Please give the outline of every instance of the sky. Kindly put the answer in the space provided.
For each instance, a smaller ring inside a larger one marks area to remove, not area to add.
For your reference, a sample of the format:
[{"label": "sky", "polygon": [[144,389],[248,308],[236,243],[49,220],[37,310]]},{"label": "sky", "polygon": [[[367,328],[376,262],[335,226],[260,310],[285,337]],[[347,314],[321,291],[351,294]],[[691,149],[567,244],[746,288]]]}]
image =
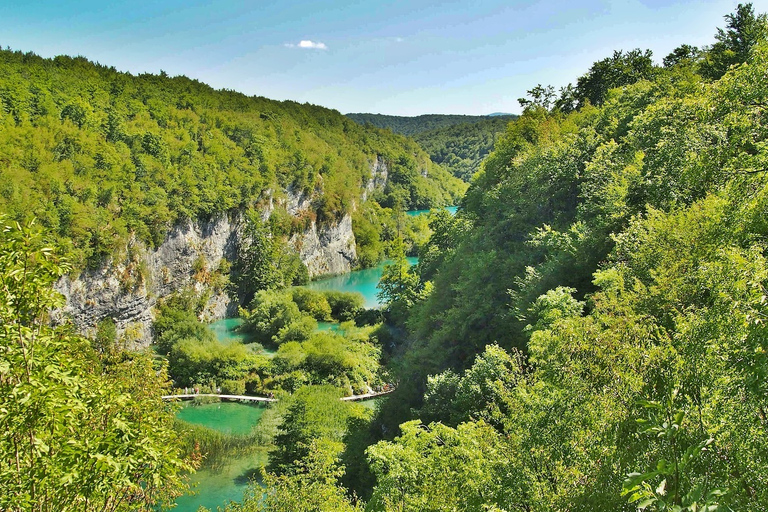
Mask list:
[{"label": "sky", "polygon": [[[520,113],[517,99],[538,84],[560,87],[576,81],[596,61],[612,55],[614,50],[651,49],[657,62],[682,43],[700,46],[713,43],[716,27],[725,27],[724,15],[735,11],[737,1],[587,0],[467,0],[459,1],[313,0],[130,1],[0,0],[0,46],[45,56],[80,55],[122,71],[185,75],[210,85],[274,99],[314,103],[345,112],[366,112],[409,116],[429,113],[482,115],[497,112]],[[753,1],[756,12],[768,12],[768,0]]]}]

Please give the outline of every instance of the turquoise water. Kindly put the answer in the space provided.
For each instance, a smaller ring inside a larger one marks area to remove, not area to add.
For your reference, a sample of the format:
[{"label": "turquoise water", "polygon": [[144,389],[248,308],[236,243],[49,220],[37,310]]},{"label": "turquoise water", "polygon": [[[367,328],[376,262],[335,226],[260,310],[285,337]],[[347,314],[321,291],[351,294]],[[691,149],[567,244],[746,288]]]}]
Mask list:
[{"label": "turquoise water", "polygon": [[[242,457],[234,457],[221,467],[201,469],[190,478],[196,494],[183,496],[177,499],[177,507],[172,510],[179,512],[196,512],[201,505],[213,511],[229,502],[242,500],[250,479],[258,475],[258,469],[268,462],[268,453],[264,450]],[[176,416],[185,421],[235,435],[248,434],[264,412],[265,407],[236,403],[217,403],[183,407]],[[377,297],[377,286],[386,262],[375,267],[315,281],[308,284],[307,288],[322,291],[333,290],[362,293],[366,308],[375,308],[381,305]],[[209,325],[221,343],[248,342],[248,336],[235,331],[242,322],[241,318],[229,318],[214,322]],[[318,329],[336,331],[340,324],[332,322],[318,322]],[[360,402],[366,407],[375,408],[379,399]],[[409,257],[407,262],[411,265],[418,263],[418,257]],[[409,216],[425,212],[408,212]],[[454,214],[456,207],[450,207]]]},{"label": "turquoise water", "polygon": [[[378,308],[381,304],[377,297],[378,290],[376,286],[381,277],[384,265],[392,262],[385,262],[375,267],[326,278],[320,279],[310,283],[305,287],[318,291],[327,291],[334,290],[348,292],[356,292],[362,294],[364,299],[364,306],[367,308]],[[407,260],[410,265],[418,263],[418,257],[408,257]]]},{"label": "turquoise water", "polygon": [[268,461],[268,452],[264,449],[247,456],[234,458],[224,465],[213,469],[201,469],[191,477],[190,483],[195,494],[179,497],[176,502],[177,506],[171,510],[175,512],[197,512],[202,505],[212,511],[216,511],[218,506],[223,508],[231,501],[241,502],[250,481],[254,479],[258,481],[261,467],[266,465]]},{"label": "turquoise water", "polygon": [[317,330],[320,331],[338,331],[340,327],[340,324],[336,322],[318,322],[318,326]]},{"label": "turquoise water", "polygon": [[[425,210],[416,210],[408,211],[407,210],[406,215],[411,216],[416,216],[430,212],[431,210],[427,209]],[[446,209],[453,215],[455,214],[458,208],[458,206],[451,206],[444,208]]]},{"label": "turquoise water", "polygon": [[198,405],[186,405],[177,413],[176,418],[192,424],[199,425],[228,434],[241,435],[249,434],[253,426],[257,424],[265,410],[267,406],[246,404],[234,402],[222,402],[217,403]]},{"label": "turquoise water", "polygon": [[242,318],[225,318],[209,324],[209,328],[213,331],[219,341],[224,344],[228,344],[235,341],[243,343],[248,343],[248,336],[242,333],[237,332],[236,330],[242,323]]},{"label": "turquoise water", "polygon": [[[226,345],[233,342],[248,343],[250,342],[249,335],[238,332],[237,329],[242,323],[242,318],[226,318],[210,323],[209,327],[214,333],[218,341]],[[275,351],[264,348],[262,348],[260,353],[269,356],[274,355]]]},{"label": "turquoise water", "polygon": [[[176,502],[177,507],[172,510],[178,512],[196,512],[201,505],[214,511],[232,501],[241,501],[250,480],[259,475],[259,469],[269,461],[266,448],[250,454],[232,457],[223,464],[213,468],[203,468],[190,477],[190,483],[193,487],[194,494],[179,497]],[[230,434],[241,435],[248,434],[258,422],[267,407],[260,405],[253,405],[230,402],[223,402],[196,406],[186,405],[177,414],[178,418],[189,423],[199,425]]]}]

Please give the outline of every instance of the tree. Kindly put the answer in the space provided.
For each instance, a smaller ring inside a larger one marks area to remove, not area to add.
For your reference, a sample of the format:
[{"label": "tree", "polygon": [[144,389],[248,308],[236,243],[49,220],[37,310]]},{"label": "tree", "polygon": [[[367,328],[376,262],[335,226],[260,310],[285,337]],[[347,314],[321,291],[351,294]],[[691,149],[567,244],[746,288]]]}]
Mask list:
[{"label": "tree", "polygon": [[645,79],[650,79],[654,76],[656,69],[653,63],[651,50],[636,49],[626,52],[615,50],[613,56],[594,63],[587,73],[577,80],[576,93],[581,108],[588,100],[593,106],[599,106],[603,104],[610,89],[629,85]]},{"label": "tree", "polygon": [[751,49],[759,42],[767,39],[768,35],[768,19],[765,14],[755,15],[752,3],[738,4],[736,12],[724,16],[727,22],[726,29],[718,28],[716,36],[717,41],[710,49],[701,65],[700,71],[705,77],[715,80],[723,76],[730,67],[749,61]]},{"label": "tree", "polygon": [[342,443],[325,439],[311,441],[308,455],[297,463],[296,473],[288,475],[265,474],[264,481],[267,490],[258,485],[253,485],[242,504],[230,504],[224,512],[362,512],[362,504],[354,504],[347,496],[343,487],[338,484],[338,479],[343,475],[343,468],[338,465],[338,457]]},{"label": "tree", "polygon": [[410,267],[403,249],[402,240],[398,240],[395,246],[394,262],[384,267],[380,281],[377,285],[378,291],[378,299],[386,303],[388,310],[392,311],[394,318],[405,318],[405,312],[420,298],[420,281],[418,276]]},{"label": "tree", "polygon": [[271,453],[268,469],[271,473],[278,475],[293,474],[302,471],[301,461],[311,453],[313,442],[320,440],[340,442],[346,431],[347,419],[364,414],[359,405],[341,401],[341,393],[339,389],[326,385],[324,386],[305,386],[298,390],[291,399],[291,403],[275,438],[276,449]]},{"label": "tree", "polygon": [[164,369],[156,369],[149,355],[112,353],[101,361],[85,339],[73,333],[70,326],[51,328],[47,311],[62,304],[62,297],[52,289],[52,284],[68,267],[33,226],[3,223],[0,235],[0,397],[0,509],[14,512],[154,510],[157,504],[166,504],[184,488],[181,474],[192,467],[181,457],[179,442],[172,426],[173,416],[159,397],[168,387]]},{"label": "tree", "polygon": [[670,68],[683,63],[690,62],[694,62],[699,56],[701,52],[698,48],[687,44],[683,44],[676,48],[662,60],[665,68]]},{"label": "tree", "polygon": [[556,94],[552,85],[545,87],[539,84],[532,89],[527,91],[527,98],[519,98],[518,101],[520,105],[524,110],[539,107],[547,110],[551,110],[555,103]]},{"label": "tree", "polygon": [[392,442],[380,442],[367,450],[370,467],[377,478],[377,485],[366,509],[372,511],[451,511],[526,510],[519,506],[522,494],[519,458],[512,454],[500,435],[492,428],[482,422],[463,423],[454,429],[435,422],[425,427],[418,419],[401,425],[403,434]]}]

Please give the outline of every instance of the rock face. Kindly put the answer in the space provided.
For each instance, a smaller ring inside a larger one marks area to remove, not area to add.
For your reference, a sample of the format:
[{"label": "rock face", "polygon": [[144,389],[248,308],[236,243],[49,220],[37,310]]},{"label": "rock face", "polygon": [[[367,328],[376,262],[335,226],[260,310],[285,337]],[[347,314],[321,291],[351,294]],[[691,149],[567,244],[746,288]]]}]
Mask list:
[{"label": "rock face", "polygon": [[54,320],[69,316],[81,331],[87,333],[93,330],[100,321],[110,318],[114,320],[120,337],[131,347],[147,345],[151,340],[152,309],[157,299],[189,286],[200,292],[213,288],[203,315],[204,319],[220,318],[236,311],[236,305],[226,293],[211,286],[209,280],[224,258],[231,260],[235,257],[243,224],[242,214],[220,214],[207,221],[188,222],[175,226],[168,234],[163,244],[155,250],[147,250],[142,243],[135,242],[129,243],[128,256],[107,261],[100,269],[84,272],[76,277],[66,276],[57,283],[57,289],[66,297],[66,305],[62,310],[54,312]]},{"label": "rock face", "polygon": [[[153,251],[136,242],[130,244],[127,256],[106,262],[101,268],[62,278],[55,287],[66,297],[66,306],[53,314],[55,321],[69,316],[81,332],[92,333],[100,321],[112,318],[116,324],[118,335],[129,347],[147,346],[152,340],[153,309],[158,299],[190,286],[200,293],[210,295],[200,318],[206,322],[237,314],[237,299],[229,296],[225,290],[217,289],[211,278],[225,257],[230,263],[237,257],[244,223],[243,215],[238,213],[229,215],[221,214],[207,221],[187,222],[176,226],[168,234],[163,244]],[[311,276],[349,272],[356,259],[355,243],[350,215],[345,215],[338,224],[318,226],[314,221],[305,232],[294,235],[290,241],[299,253]]]},{"label": "rock face", "polygon": [[371,171],[371,175],[363,190],[362,199],[364,202],[368,195],[377,189],[383,189],[387,182],[388,178],[388,164],[381,156],[377,156],[376,160],[371,163],[370,167]]},{"label": "rock face", "polygon": [[[233,263],[240,249],[245,219],[242,211],[218,214],[209,220],[188,221],[175,226],[167,235],[163,243],[154,250],[137,241],[130,243],[125,255],[115,256],[98,269],[62,278],[55,287],[66,297],[66,306],[51,313],[55,322],[70,317],[81,333],[93,333],[98,323],[106,319],[114,319],[119,337],[128,347],[148,346],[152,339],[153,309],[158,299],[189,287],[209,297],[200,320],[209,321],[237,314],[237,301],[217,286],[215,277],[223,259]],[[297,251],[312,277],[350,272],[356,260],[356,249],[351,216],[347,214],[335,224],[319,225],[313,220],[304,231],[293,235],[289,241]],[[305,193],[289,190],[278,199],[268,190],[261,208],[261,218],[266,221],[277,204],[283,206],[290,215],[301,216],[311,211],[311,198]],[[384,186],[388,176],[387,164],[380,156],[370,164],[370,177],[361,190],[362,199],[375,190]]]},{"label": "rock face", "polygon": [[350,215],[345,215],[337,225],[317,227],[316,222],[312,222],[310,228],[302,234],[292,237],[291,242],[299,253],[302,260],[308,269],[310,277],[315,277],[320,275],[345,273],[350,271],[357,257],[354,235],[352,231],[352,220]]}]

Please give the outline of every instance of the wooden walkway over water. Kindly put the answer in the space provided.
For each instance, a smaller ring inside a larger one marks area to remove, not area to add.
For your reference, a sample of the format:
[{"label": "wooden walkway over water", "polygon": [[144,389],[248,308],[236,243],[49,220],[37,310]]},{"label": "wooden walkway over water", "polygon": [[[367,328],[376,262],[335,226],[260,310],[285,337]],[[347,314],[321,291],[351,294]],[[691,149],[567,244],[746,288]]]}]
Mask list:
[{"label": "wooden walkway over water", "polygon": [[341,398],[342,401],[359,401],[378,397],[386,395],[394,392],[394,388],[386,391],[376,392],[369,393],[360,395],[353,395]]},{"label": "wooden walkway over water", "polygon": [[[183,394],[165,395],[161,397],[164,400],[174,400],[172,399],[188,400],[200,397],[212,397],[227,400],[238,400],[269,403],[279,401],[273,398],[239,395],[212,394],[204,393],[189,393]],[[353,395],[341,398],[342,401],[360,401],[379,397],[392,393],[395,389],[389,389],[388,391],[376,392],[358,395]]]},{"label": "wooden walkway over water", "polygon": [[277,402],[277,399],[264,397],[260,397],[240,395],[209,394],[203,393],[199,393],[183,394],[167,395],[160,397],[164,400],[180,399],[183,400],[193,399],[197,397],[214,397],[226,400],[239,400],[257,402]]}]

